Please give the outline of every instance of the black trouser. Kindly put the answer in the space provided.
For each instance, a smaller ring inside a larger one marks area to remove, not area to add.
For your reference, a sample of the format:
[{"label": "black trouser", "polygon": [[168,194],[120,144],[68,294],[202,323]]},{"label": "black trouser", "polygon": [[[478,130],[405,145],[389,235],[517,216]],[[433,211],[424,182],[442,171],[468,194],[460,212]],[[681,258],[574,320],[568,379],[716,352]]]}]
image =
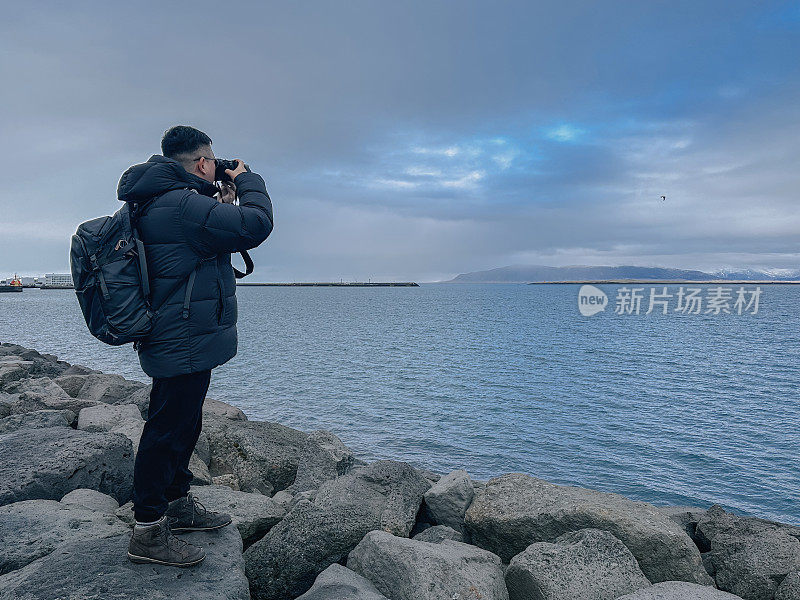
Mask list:
[{"label": "black trouser", "polygon": [[134,474],[134,516],[137,521],[148,522],[160,519],[166,511],[169,502],[182,497],[188,493],[193,475],[188,466],[202,427],[202,407],[210,382],[211,370],[166,378],[154,378],[150,398],[148,417],[144,427],[135,461]]}]

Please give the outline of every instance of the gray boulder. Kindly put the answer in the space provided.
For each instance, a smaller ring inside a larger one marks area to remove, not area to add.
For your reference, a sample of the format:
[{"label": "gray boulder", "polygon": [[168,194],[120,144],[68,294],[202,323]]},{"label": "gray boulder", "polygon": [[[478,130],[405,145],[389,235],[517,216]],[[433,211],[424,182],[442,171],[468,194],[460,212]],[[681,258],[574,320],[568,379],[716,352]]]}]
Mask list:
[{"label": "gray boulder", "polygon": [[207,415],[213,417],[223,417],[231,420],[244,421],[248,420],[245,414],[241,409],[225,402],[209,398],[205,398],[203,405],[203,410],[204,416]]},{"label": "gray boulder", "polygon": [[448,526],[457,531],[464,533],[464,516],[474,497],[474,489],[466,470],[461,469],[452,472],[441,478],[425,492],[424,500],[428,513],[435,524]]},{"label": "gray boulder", "polygon": [[165,566],[132,564],[127,557],[127,548],[130,537],[130,532],[107,538],[77,541],[62,545],[46,556],[21,569],[0,577],[0,600],[74,600],[81,599],[128,600],[249,600],[248,584],[243,571],[240,536],[234,527],[227,527],[211,532],[195,532],[184,537],[190,542],[203,548],[207,558],[196,567],[181,569]]},{"label": "gray boulder", "polygon": [[793,572],[786,576],[778,587],[775,594],[775,600],[800,600],[800,570]]},{"label": "gray boulder", "polygon": [[46,499],[59,500],[67,493],[78,488],[92,488],[112,496],[119,502],[125,502],[131,497],[133,477],[133,454],[130,440],[119,434],[78,431],[62,427],[42,429],[27,429],[0,435],[0,456],[4,457],[0,465],[0,506],[28,499]]},{"label": "gray boulder", "polygon": [[319,574],[334,562],[342,562],[368,531],[379,528],[381,520],[370,507],[357,503],[338,505],[332,509],[323,509],[306,500],[300,500],[281,521],[271,528],[265,536],[250,547],[244,553],[246,570],[254,600],[282,600],[286,598],[294,598],[308,591]]},{"label": "gray boulder", "polygon": [[242,421],[219,417],[209,417],[207,414],[204,418],[204,428],[209,443],[210,457],[209,469],[212,477],[227,474],[234,474],[242,491],[252,492],[257,491],[270,496],[276,491],[286,489],[295,479],[300,451],[307,437],[306,433],[277,423],[254,421]]},{"label": "gray boulder", "polygon": [[113,515],[105,514],[79,506],[64,504],[51,500],[27,500],[0,507],[0,539],[4,540],[0,546],[0,575],[20,568],[50,553],[61,544],[71,541],[81,541],[112,536],[126,532],[127,528]]},{"label": "gray boulder", "polygon": [[8,433],[22,429],[38,429],[50,427],[70,427],[76,416],[71,410],[63,409],[61,410],[43,410],[11,415],[4,418],[0,419],[0,434]]},{"label": "gray boulder", "polygon": [[57,376],[70,366],[65,361],[59,361],[56,356],[49,354],[42,354],[35,350],[26,348],[16,344],[8,343],[0,343],[0,358],[9,358],[14,357],[37,364],[37,370],[34,374],[41,374],[49,377],[53,377]]},{"label": "gray boulder", "polygon": [[105,513],[114,515],[119,508],[119,504],[115,499],[108,495],[91,489],[82,488],[71,491],[60,500],[61,504],[69,505],[73,505]]},{"label": "gray boulder", "polygon": [[0,418],[4,418],[11,415],[12,407],[12,401],[16,397],[12,395],[5,392],[0,392]]},{"label": "gray boulder", "polygon": [[308,591],[297,598],[297,600],[389,600],[380,593],[371,582],[353,571],[335,562],[318,575],[313,585]]},{"label": "gray boulder", "polygon": [[285,490],[282,490],[273,495],[272,498],[273,500],[288,509],[291,506],[294,496],[289,492]]},{"label": "gray boulder", "polygon": [[447,539],[460,542],[464,542],[463,535],[459,532],[445,525],[438,525],[427,528],[418,534],[414,535],[412,539],[419,541],[423,541],[433,543],[439,543]]},{"label": "gray boulder", "polygon": [[22,368],[26,372],[19,377],[46,377],[51,378],[59,376],[70,365],[62,361],[58,361],[56,356],[51,355],[41,354],[35,350],[26,349],[20,346],[12,347],[4,347],[0,348],[5,354],[0,355],[0,387],[3,383],[3,365],[14,365]]},{"label": "gray boulder", "polygon": [[[145,423],[136,404],[120,404],[112,405],[100,403],[81,410],[77,422],[77,429],[94,432],[102,432],[119,433],[131,440],[134,456],[136,455]],[[189,468],[194,476],[193,483],[199,485],[206,485],[211,483],[211,476],[206,464],[194,452],[190,459]]]},{"label": "gray boulder", "polygon": [[28,370],[32,363],[23,361],[17,357],[12,357],[10,361],[8,357],[0,362],[0,390],[6,391],[7,387],[12,387],[14,383],[19,381],[28,376]]},{"label": "gray boulder", "polygon": [[370,531],[350,553],[347,560],[347,567],[371,581],[380,592],[394,600],[437,600],[443,598],[494,600],[505,600],[509,598],[503,578],[500,558],[489,552],[468,544],[447,540],[439,544],[417,541],[395,536],[385,531]]},{"label": "gray boulder", "polygon": [[698,549],[682,528],[649,504],[633,501],[618,495],[575,487],[560,486],[520,473],[511,473],[490,479],[484,489],[476,495],[465,516],[465,524],[472,543],[498,554],[506,562],[535,542],[551,542],[566,532],[589,528],[607,531],[623,542],[636,558],[646,577],[652,582],[671,580],[685,580],[710,585],[714,583],[704,569]]},{"label": "gray boulder", "polygon": [[441,474],[435,472],[428,469],[422,468],[416,468],[429,482],[434,483],[440,480],[442,476]]},{"label": "gray boulder", "polygon": [[309,433],[299,453],[296,478],[289,488],[290,493],[295,493],[319,488],[324,481],[330,480],[346,473],[352,468],[355,458],[352,450],[345,446],[339,438],[331,432],[322,430]]},{"label": "gray boulder", "polygon": [[[212,483],[215,485],[225,486],[235,491],[240,491],[239,484],[235,476],[231,474],[226,474],[212,477]],[[271,497],[278,503],[286,504],[281,500],[279,498],[281,494],[287,494],[291,500],[292,495],[282,490]],[[259,493],[258,491],[253,493]]]},{"label": "gray boulder", "polygon": [[780,524],[753,518],[739,517],[726,512],[716,504],[697,523],[697,535],[711,550],[706,554],[709,567],[714,574],[718,588],[733,593],[749,600],[771,600],[776,594],[779,583],[790,573],[800,570],[800,541],[792,534],[794,530]]},{"label": "gray boulder", "polygon": [[657,583],[651,586],[620,597],[616,600],[742,600],[740,597],[711,587],[682,581],[669,581]]},{"label": "gray boulder", "polygon": [[562,535],[552,543],[538,542],[530,545],[527,549],[513,557],[505,573],[505,579],[511,600],[526,600],[530,598],[538,600],[613,600],[620,596],[650,585],[634,557],[624,544],[608,532],[595,529],[584,529]]},{"label": "gray boulder", "polygon": [[131,528],[133,528],[135,524],[135,519],[133,509],[133,502],[129,501],[118,508],[115,512],[115,516],[120,520]]},{"label": "gray boulder", "polygon": [[76,398],[87,379],[86,374],[79,374],[74,372],[66,373],[52,380],[61,388],[71,397]]},{"label": "gray boulder", "polygon": [[129,399],[135,393],[147,387],[143,382],[127,380],[120,375],[99,373],[92,373],[84,376],[85,380],[76,397],[101,402],[107,404],[130,403]]},{"label": "gray boulder", "polygon": [[202,461],[196,452],[193,452],[190,457],[190,461],[188,467],[193,474],[193,478],[191,482],[192,485],[209,485],[213,483],[213,480],[206,463]]},{"label": "gray boulder", "polygon": [[424,493],[430,488],[430,483],[408,463],[389,460],[381,460],[355,469],[344,475],[323,483],[315,494],[314,505],[324,509],[335,509],[338,505],[351,504],[360,504],[367,507],[379,520],[379,528],[399,536],[408,537],[413,527]]},{"label": "gray boulder", "polygon": [[150,396],[152,385],[148,385],[139,389],[119,403],[133,404],[137,406],[143,419],[147,420],[148,416]]},{"label": "gray boulder", "polygon": [[195,452],[202,461],[207,465],[210,463],[210,449],[207,434],[202,430],[199,436],[195,448]]},{"label": "gray boulder", "polygon": [[138,426],[145,424],[137,407],[132,404],[114,405],[100,404],[93,407],[82,409],[79,415],[77,428],[88,431],[112,431],[124,425],[126,421],[130,421]]},{"label": "gray boulder", "polygon": [[271,498],[260,494],[247,493],[233,490],[225,486],[213,485],[193,486],[191,490],[201,503],[210,510],[229,513],[232,517],[233,523],[238,529],[243,540],[244,548],[247,548],[262,537],[286,515],[285,509]]},{"label": "gray boulder", "polygon": [[82,409],[78,416],[77,429],[94,432],[106,432],[119,433],[131,440],[134,456],[138,451],[138,446],[145,423],[136,405],[130,404],[115,405],[99,404],[98,405]]},{"label": "gray boulder", "polygon": [[28,378],[17,381],[10,385],[6,386],[7,390],[15,396],[12,401],[11,414],[17,414],[41,410],[71,410],[77,415],[82,408],[95,405],[95,401],[88,399],[72,398],[60,387],[48,378],[42,377],[38,378]]},{"label": "gray boulder", "polygon": [[94,370],[87,367],[83,365],[77,364],[72,364],[64,371],[63,371],[62,375],[81,374],[100,373],[101,371]]}]

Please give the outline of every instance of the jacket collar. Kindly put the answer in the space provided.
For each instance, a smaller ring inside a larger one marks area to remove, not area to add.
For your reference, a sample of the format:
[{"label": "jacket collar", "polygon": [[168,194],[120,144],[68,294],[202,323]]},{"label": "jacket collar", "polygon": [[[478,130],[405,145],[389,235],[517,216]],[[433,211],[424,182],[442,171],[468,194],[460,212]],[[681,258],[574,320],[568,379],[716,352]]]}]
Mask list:
[{"label": "jacket collar", "polygon": [[172,190],[181,189],[195,189],[198,193],[208,196],[212,196],[219,191],[216,186],[201,178],[187,171],[179,162],[161,155],[152,155],[147,162],[132,166],[124,172],[120,179],[117,192],[119,200],[124,202],[145,204],[155,197]]}]

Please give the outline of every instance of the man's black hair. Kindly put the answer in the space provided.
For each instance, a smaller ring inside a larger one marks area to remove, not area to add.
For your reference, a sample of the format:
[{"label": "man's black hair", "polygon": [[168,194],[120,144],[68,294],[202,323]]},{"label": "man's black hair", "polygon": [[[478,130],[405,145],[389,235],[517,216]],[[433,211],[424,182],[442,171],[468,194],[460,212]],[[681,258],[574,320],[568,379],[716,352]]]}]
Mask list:
[{"label": "man's black hair", "polygon": [[161,142],[162,152],[163,156],[183,162],[197,152],[198,149],[204,146],[210,146],[212,142],[211,138],[203,132],[190,126],[182,125],[172,127],[165,132]]}]

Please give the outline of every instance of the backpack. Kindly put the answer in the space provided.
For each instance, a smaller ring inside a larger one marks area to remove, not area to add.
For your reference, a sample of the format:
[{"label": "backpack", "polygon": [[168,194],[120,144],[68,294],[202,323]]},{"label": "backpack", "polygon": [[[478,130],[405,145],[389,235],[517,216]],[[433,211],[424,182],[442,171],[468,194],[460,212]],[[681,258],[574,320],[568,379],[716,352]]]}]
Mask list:
[{"label": "backpack", "polygon": [[[70,263],[75,292],[87,325],[93,336],[105,343],[115,346],[143,341],[151,331],[159,309],[183,284],[186,279],[178,279],[158,306],[152,306],[150,298],[150,286],[144,245],[139,236],[127,202],[114,215],[101,217],[80,224],[71,240]],[[182,316],[188,318],[189,301],[197,269],[206,259],[201,259],[188,276]],[[236,279],[252,273],[253,264],[247,252],[241,252],[247,268],[245,274],[234,268]]]}]

